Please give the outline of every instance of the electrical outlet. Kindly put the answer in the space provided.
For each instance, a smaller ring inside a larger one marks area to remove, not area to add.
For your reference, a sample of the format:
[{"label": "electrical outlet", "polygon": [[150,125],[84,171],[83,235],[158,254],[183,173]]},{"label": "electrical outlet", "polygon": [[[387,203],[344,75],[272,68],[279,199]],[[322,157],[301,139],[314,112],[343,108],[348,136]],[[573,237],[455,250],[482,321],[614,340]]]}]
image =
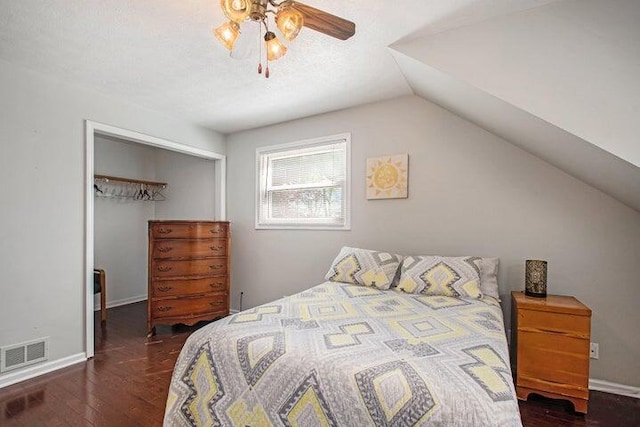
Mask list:
[{"label": "electrical outlet", "polygon": [[590,345],[590,358],[593,359],[599,359],[599,344],[597,343],[591,342]]}]

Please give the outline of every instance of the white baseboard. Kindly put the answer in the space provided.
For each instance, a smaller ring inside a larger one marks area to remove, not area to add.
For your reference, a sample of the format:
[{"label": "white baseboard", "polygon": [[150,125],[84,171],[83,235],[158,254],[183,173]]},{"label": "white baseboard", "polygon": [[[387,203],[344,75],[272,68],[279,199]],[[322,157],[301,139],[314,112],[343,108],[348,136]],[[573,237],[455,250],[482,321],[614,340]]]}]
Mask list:
[{"label": "white baseboard", "polygon": [[17,383],[67,367],[87,360],[86,353],[82,352],[74,355],[51,361],[31,366],[27,368],[8,373],[0,376],[0,389]]},{"label": "white baseboard", "polygon": [[594,379],[589,379],[589,389],[599,391],[620,395],[629,397],[640,398],[640,387],[635,387],[602,380]]},{"label": "white baseboard", "polygon": [[[144,301],[148,299],[147,295],[141,295],[112,301],[107,301],[107,309],[116,307]],[[94,305],[94,311],[100,311],[100,304],[98,303]]]},{"label": "white baseboard", "polygon": [[230,314],[235,314],[239,313],[239,310],[235,309],[230,309]]}]

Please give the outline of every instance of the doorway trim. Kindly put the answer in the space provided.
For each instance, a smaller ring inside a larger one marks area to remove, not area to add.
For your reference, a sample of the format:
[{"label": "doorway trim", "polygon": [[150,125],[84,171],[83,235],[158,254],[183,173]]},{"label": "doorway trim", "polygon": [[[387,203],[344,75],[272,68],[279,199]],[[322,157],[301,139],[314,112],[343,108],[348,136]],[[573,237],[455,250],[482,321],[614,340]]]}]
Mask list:
[{"label": "doorway trim", "polygon": [[219,220],[226,220],[226,156],[212,151],[202,149],[110,125],[89,120],[85,120],[86,159],[85,168],[85,318],[85,349],[87,358],[92,358],[94,354],[94,305],[93,282],[94,254],[94,173],[95,135],[110,136],[145,145],[190,155],[215,161],[216,179],[216,213]]}]

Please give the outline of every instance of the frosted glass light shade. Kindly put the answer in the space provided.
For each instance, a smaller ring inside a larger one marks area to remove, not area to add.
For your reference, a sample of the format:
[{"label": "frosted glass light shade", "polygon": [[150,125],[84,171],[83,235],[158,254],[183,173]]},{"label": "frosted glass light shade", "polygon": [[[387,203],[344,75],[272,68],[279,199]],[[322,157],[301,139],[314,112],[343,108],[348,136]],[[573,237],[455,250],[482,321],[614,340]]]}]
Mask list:
[{"label": "frosted glass light shade", "polygon": [[248,18],[251,10],[251,0],[221,0],[221,7],[225,15],[232,21],[238,23],[242,22]]},{"label": "frosted glass light shade", "polygon": [[276,16],[276,23],[278,28],[286,39],[290,41],[294,40],[298,35],[304,24],[304,17],[302,13],[291,7],[286,7],[279,10]]},{"label": "frosted glass light shade", "polygon": [[285,55],[287,51],[287,47],[279,41],[273,32],[269,31],[264,36],[266,42],[267,54],[267,61],[273,61],[278,59]]},{"label": "frosted glass light shade", "polygon": [[233,49],[235,43],[240,33],[238,24],[232,21],[229,21],[214,30],[214,34],[219,41],[230,51]]}]

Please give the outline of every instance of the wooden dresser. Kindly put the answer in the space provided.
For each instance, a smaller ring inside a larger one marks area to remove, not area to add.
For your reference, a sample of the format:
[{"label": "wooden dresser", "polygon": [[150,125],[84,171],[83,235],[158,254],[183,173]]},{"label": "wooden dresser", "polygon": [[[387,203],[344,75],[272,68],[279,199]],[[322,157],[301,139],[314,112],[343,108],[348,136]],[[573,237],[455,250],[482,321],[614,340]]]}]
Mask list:
[{"label": "wooden dresser", "polygon": [[586,413],[589,395],[588,386],[589,373],[590,327],[591,310],[573,297],[548,295],[545,299],[525,296],[523,292],[512,292],[512,331],[511,354],[518,398],[525,401],[531,392],[551,398],[570,400],[573,404],[576,412]]},{"label": "wooden dresser", "polygon": [[212,320],[229,314],[230,232],[229,222],[214,221],[160,221],[150,220],[148,230],[149,235],[148,270],[148,336],[155,334],[155,326],[159,324],[171,325],[179,323],[192,325],[202,320]]}]

